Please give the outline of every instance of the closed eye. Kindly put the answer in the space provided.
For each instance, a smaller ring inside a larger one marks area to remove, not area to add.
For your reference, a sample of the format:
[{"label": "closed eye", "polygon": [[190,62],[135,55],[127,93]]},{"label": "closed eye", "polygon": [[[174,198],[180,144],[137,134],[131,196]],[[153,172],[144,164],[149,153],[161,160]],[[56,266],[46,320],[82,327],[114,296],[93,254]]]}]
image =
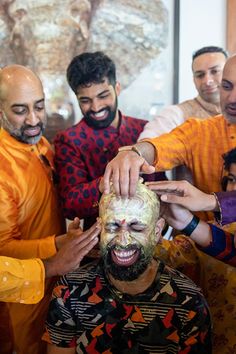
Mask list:
[{"label": "closed eye", "polygon": [[43,106],[37,106],[36,105],[35,110],[40,111],[44,110],[46,108]]},{"label": "closed eye", "polygon": [[146,229],[146,225],[145,224],[137,223],[139,222],[134,222],[129,225],[131,229],[137,232],[141,232],[145,230]]},{"label": "closed eye", "polygon": [[113,232],[117,231],[120,227],[121,226],[117,223],[107,223],[105,226],[105,230],[108,232]]}]

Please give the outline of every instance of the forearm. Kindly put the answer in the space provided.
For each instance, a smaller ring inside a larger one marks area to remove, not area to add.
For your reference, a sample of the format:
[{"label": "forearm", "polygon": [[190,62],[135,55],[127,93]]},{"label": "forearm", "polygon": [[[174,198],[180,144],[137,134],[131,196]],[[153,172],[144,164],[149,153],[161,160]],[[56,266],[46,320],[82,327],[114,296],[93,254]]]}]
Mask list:
[{"label": "forearm", "polygon": [[136,144],[135,145],[143,158],[149,163],[147,164],[153,165],[154,162],[156,158],[156,150],[154,146],[149,142],[140,142]]},{"label": "forearm", "polygon": [[39,258],[44,259],[52,256],[56,253],[55,240],[55,235],[49,236],[41,239],[29,240],[25,240],[11,239],[4,243],[2,241],[0,244],[0,255],[12,257],[20,259],[35,258]]},{"label": "forearm", "polygon": [[209,224],[209,227],[211,235],[211,239],[210,244],[204,247],[200,247],[201,251],[202,251],[207,254],[224,262],[233,266],[236,266],[236,250],[234,242],[234,235],[230,233],[226,232],[215,225]]},{"label": "forearm", "polygon": [[205,221],[200,220],[197,226],[190,236],[190,237],[198,246],[205,247],[209,246],[209,245],[212,241],[212,235],[210,227]]}]

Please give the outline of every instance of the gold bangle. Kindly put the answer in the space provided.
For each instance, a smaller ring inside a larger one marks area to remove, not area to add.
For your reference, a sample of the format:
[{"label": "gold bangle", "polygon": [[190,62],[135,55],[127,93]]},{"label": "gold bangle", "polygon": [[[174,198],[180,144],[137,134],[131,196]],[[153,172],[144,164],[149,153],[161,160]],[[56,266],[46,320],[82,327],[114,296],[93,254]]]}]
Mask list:
[{"label": "gold bangle", "polygon": [[118,152],[127,151],[133,151],[139,155],[139,156],[143,158],[142,154],[138,148],[136,148],[138,147],[134,145],[132,146],[124,146],[119,148],[118,151]]}]

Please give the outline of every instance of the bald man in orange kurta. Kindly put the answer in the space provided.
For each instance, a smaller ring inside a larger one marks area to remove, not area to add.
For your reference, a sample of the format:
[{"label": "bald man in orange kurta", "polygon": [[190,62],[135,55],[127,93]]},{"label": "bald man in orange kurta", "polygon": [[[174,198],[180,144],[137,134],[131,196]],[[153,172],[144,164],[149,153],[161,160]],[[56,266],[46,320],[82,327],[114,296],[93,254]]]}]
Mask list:
[{"label": "bald man in orange kurta", "polygon": [[[46,123],[44,96],[42,85],[38,77],[30,70],[18,65],[13,65],[0,70],[0,117],[1,121],[0,140],[0,159],[1,163],[0,184],[0,255],[14,257],[22,259],[31,258],[47,258],[55,254],[65,241],[65,235],[54,237],[64,232],[64,221],[60,214],[57,201],[56,190],[53,183],[53,153],[49,144],[46,139],[42,137],[42,132]],[[45,354],[45,347],[41,340],[45,318],[53,284],[53,279],[48,279],[45,285],[45,297],[36,305],[24,305],[24,300],[16,299],[21,304],[8,304],[14,338],[14,348],[18,354]],[[25,287],[29,286],[26,279]]]}]

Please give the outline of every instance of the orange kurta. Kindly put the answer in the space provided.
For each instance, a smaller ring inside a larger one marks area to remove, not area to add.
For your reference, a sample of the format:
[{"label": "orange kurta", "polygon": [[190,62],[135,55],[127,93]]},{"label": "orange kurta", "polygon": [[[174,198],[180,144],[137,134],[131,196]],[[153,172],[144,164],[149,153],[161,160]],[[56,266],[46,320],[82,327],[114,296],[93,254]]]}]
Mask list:
[{"label": "orange kurta", "polygon": [[[53,163],[53,153],[49,144],[43,137],[38,144],[34,145],[25,144],[18,141],[12,137],[5,131],[1,128],[0,133],[0,162],[1,166],[0,183],[0,255],[23,259],[30,258],[46,258],[52,256],[56,252],[54,239],[56,235],[63,233],[63,223],[58,206],[56,192],[51,179],[51,169],[40,156],[44,155],[52,166]],[[36,305],[13,304],[8,304],[15,338],[15,346],[18,354],[34,354],[43,353],[41,338],[45,318],[52,285],[52,280],[48,280],[45,289],[45,297]]]},{"label": "orange kurta", "polygon": [[[221,190],[221,182],[223,167],[223,161],[222,154],[223,154],[236,147],[236,125],[229,124],[222,115],[219,115],[205,120],[195,119],[190,119],[175,129],[170,134],[165,134],[157,138],[149,139],[144,139],[154,145],[157,150],[157,160],[155,164],[156,169],[161,171],[171,169],[176,166],[185,164],[191,170],[193,175],[194,185],[207,193]],[[212,219],[212,214],[208,214],[208,220]]]}]

